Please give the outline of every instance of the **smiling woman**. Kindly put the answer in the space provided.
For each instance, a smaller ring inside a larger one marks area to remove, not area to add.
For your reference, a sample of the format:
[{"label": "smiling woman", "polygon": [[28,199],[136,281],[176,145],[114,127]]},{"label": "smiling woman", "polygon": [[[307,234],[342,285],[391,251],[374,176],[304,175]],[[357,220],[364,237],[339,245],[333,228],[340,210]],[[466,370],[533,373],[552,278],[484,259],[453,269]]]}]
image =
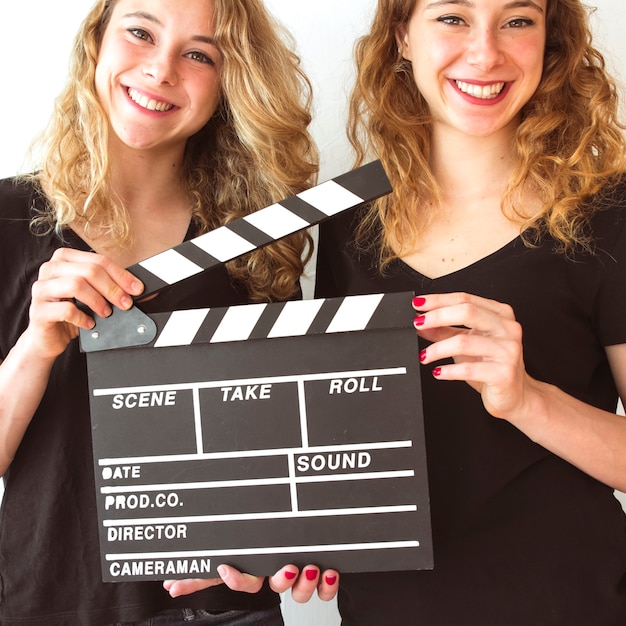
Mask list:
[{"label": "smiling woman", "polygon": [[316,294],[323,297],[412,290],[420,364],[434,549],[434,570],[342,574],[338,604],[344,626],[377,626],[384,623],[464,624],[616,626],[626,622],[626,516],[614,496],[614,488],[626,489],[626,418],[616,412],[619,397],[626,398],[626,143],[618,106],[618,90],[590,36],[587,8],[578,0],[441,0],[380,0],[369,32],[356,44],[357,78],[351,101],[350,135],[359,161],[379,156],[392,182],[392,192],[352,215],[343,215],[320,226]]},{"label": "smiling woman", "polygon": [[[34,173],[0,181],[0,263],[3,295],[0,305],[0,467],[5,482],[0,531],[0,625],[142,623],[181,624],[193,617],[205,624],[282,624],[278,593],[291,589],[304,599],[319,590],[320,597],[332,598],[338,588],[336,571],[324,576],[312,565],[301,578],[297,567],[288,564],[267,580],[241,573],[223,564],[218,570],[221,577],[202,581],[201,590],[186,598],[190,581],[102,583],[94,493],[94,483],[85,359],[76,342],[79,329],[93,328],[94,316],[109,317],[114,307],[125,310],[136,304],[147,313],[287,299],[300,296],[299,281],[309,247],[308,235],[299,232],[213,270],[208,285],[203,274],[191,280],[187,290],[165,290],[142,303],[143,284],[123,268],[311,186],[316,181],[317,151],[309,132],[310,86],[288,37],[257,0],[98,0],[80,28],[74,44],[68,82],[57,99],[50,122],[38,145],[41,157]],[[156,560],[149,566],[153,576],[172,574],[171,564]],[[175,572],[200,577],[207,569],[191,560],[189,570]],[[142,406],[169,400],[152,396],[126,400]],[[136,507],[137,501],[115,499],[113,506]]]},{"label": "smiling woman", "polygon": [[222,57],[215,41],[211,5],[203,0],[194,11],[182,4],[163,3],[148,7],[149,10],[135,10],[141,3],[115,3],[100,45],[95,76],[97,96],[117,140],[135,148],[156,148],[155,143],[175,161],[180,161],[185,149],[187,138],[199,131],[217,110],[221,96],[220,80]]}]

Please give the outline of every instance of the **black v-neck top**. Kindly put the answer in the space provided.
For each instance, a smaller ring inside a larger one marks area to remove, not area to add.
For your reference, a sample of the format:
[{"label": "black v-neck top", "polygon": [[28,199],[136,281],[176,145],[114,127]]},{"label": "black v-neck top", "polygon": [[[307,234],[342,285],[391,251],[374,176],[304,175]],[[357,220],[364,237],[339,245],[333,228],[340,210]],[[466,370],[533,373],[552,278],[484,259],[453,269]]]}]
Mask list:
[{"label": "black v-neck top", "polygon": [[[433,571],[343,574],[339,602],[344,626],[378,626],[382,624],[422,624],[430,626],[615,626],[626,624],[626,517],[612,490],[533,442],[508,422],[491,417],[484,409],[479,395],[464,382],[435,380],[431,365],[422,368],[422,385],[434,546]],[[422,294],[464,291],[510,304],[523,328],[524,359],[529,374],[595,406],[615,412],[618,398],[604,346],[626,343],[626,184],[620,185],[588,224],[595,240],[595,255],[578,252],[573,260],[555,252],[555,242],[547,238],[537,247],[526,247],[520,237],[470,266],[437,278],[429,279],[400,261],[394,261],[382,277],[377,269],[375,256],[352,245],[357,214],[339,216],[320,225],[316,297],[328,297],[377,292],[411,291]],[[413,312],[407,302],[407,325]]]},{"label": "black v-neck top", "polygon": [[[0,626],[95,626],[146,619],[164,609],[189,608],[212,610],[255,610],[277,605],[280,598],[265,585],[259,594],[236,593],[224,585],[172,600],[160,582],[102,583],[101,573],[85,355],[79,352],[77,341],[73,341],[55,363],[45,395],[5,476],[5,491],[0,511]],[[31,286],[36,281],[39,268],[61,245],[89,251],[89,246],[71,231],[64,231],[62,240],[56,235],[34,236],[28,227],[34,210],[47,201],[32,185],[7,179],[0,183],[0,359],[4,359],[27,326]],[[139,307],[148,313],[193,308],[227,306],[248,302],[245,292],[232,282],[222,265],[164,291]],[[186,237],[196,236],[195,228],[191,227]]]}]

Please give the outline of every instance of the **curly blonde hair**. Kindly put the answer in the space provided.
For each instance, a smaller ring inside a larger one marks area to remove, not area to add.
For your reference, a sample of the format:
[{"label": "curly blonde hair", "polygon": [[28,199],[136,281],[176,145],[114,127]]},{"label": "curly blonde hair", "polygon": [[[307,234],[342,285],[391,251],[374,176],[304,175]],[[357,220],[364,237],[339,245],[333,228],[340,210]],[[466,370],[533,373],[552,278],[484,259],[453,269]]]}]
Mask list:
[{"label": "curly blonde hair", "polygon": [[[607,73],[603,56],[593,45],[588,19],[588,8],[579,0],[548,0],[546,18],[547,37],[542,78],[538,89],[522,111],[522,121],[517,130],[514,147],[517,164],[502,199],[502,210],[509,216],[519,216],[516,206],[525,187],[532,185],[542,201],[542,211],[524,223],[524,238],[529,245],[544,233],[549,233],[558,243],[562,251],[571,251],[577,246],[590,247],[584,228],[589,216],[585,201],[616,182],[626,169],[626,144],[623,125],[618,120],[618,92],[615,82]],[[429,217],[422,212],[419,220],[414,219],[416,203],[422,207],[440,202],[439,190],[429,165],[432,120],[426,102],[415,85],[410,62],[401,57],[396,36],[399,28],[407,24],[417,0],[379,0],[370,31],[356,45],[357,80],[351,96],[348,134],[356,153],[356,163],[361,164],[370,152],[380,157],[395,191],[372,204],[360,227],[359,238],[379,247],[382,268],[395,258],[390,242],[395,241],[402,247],[419,240],[422,225]]]},{"label": "curly blonde hair", "polygon": [[[315,184],[318,168],[317,150],[308,130],[311,119],[311,86],[293,49],[293,38],[268,13],[261,0],[214,0],[215,39],[223,58],[221,75],[222,97],[218,110],[203,128],[187,141],[184,165],[184,183],[194,202],[194,216],[203,232],[220,226],[303,190]],[[67,85],[57,99],[48,128],[39,141],[42,169],[35,175],[45,190],[50,208],[37,222],[60,231],[76,220],[103,230],[115,244],[123,245],[132,239],[126,209],[111,187],[109,161],[107,152],[108,122],[95,92],[95,73],[99,48],[117,0],[98,0],[84,21],[74,42]],[[298,292],[298,281],[312,248],[309,233],[300,232],[232,261],[227,267],[233,279],[245,285],[253,302],[288,298]]]}]

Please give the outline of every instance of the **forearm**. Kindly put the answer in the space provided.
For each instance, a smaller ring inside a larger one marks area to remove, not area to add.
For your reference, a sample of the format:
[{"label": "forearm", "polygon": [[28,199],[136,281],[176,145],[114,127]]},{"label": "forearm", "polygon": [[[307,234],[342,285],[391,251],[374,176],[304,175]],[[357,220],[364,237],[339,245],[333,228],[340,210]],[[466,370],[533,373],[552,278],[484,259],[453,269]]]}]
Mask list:
[{"label": "forearm", "polygon": [[622,491],[626,490],[626,419],[622,416],[595,408],[565,393],[553,385],[539,382],[531,379],[524,410],[508,420],[534,441],[603,483]]},{"label": "forearm", "polygon": [[0,476],[4,474],[12,461],[27,428],[44,394],[55,357],[43,358],[26,331],[0,365]]}]

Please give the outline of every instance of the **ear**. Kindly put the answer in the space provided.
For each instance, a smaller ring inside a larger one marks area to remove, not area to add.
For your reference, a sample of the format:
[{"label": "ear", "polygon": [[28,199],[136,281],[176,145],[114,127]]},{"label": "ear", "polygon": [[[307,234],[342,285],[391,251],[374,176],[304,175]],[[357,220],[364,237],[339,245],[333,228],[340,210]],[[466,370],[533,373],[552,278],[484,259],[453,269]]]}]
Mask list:
[{"label": "ear", "polygon": [[396,29],[395,37],[398,47],[398,51],[404,59],[410,60],[407,27],[405,23]]}]

